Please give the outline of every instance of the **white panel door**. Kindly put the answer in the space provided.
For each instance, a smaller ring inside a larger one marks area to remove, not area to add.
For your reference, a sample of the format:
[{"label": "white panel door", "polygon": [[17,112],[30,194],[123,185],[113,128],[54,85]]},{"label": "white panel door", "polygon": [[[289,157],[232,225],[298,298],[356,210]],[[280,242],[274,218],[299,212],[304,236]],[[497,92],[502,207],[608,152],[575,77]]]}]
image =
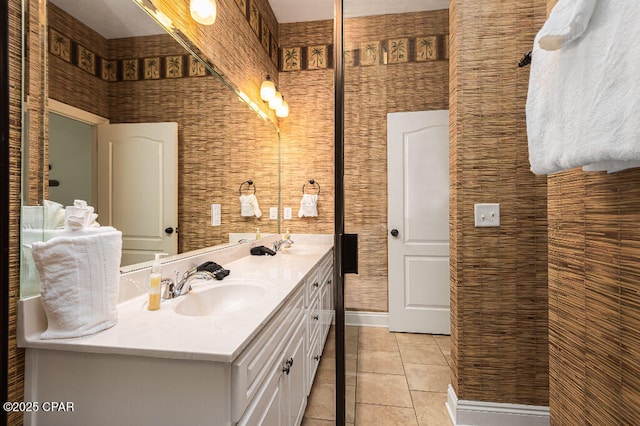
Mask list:
[{"label": "white panel door", "polygon": [[449,154],[448,110],[388,114],[388,247],[389,327],[391,331],[442,334],[450,334],[449,297]]},{"label": "white panel door", "polygon": [[98,126],[98,198],[97,211],[101,225],[112,225],[123,233],[122,266],[153,259],[153,253],[163,252],[170,254],[177,254],[177,165],[178,161],[177,144],[177,123],[163,123],[123,124],[107,124]]}]

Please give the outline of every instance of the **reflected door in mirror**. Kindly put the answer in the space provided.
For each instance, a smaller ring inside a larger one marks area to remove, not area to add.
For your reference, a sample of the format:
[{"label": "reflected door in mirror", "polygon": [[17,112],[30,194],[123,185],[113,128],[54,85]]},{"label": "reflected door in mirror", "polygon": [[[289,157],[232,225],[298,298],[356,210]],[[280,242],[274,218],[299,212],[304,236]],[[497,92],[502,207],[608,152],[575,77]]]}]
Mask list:
[{"label": "reflected door in mirror", "polygon": [[178,132],[177,123],[146,123],[142,124],[109,124],[98,126],[98,212],[101,225],[111,225],[123,232],[122,266],[152,260],[155,253],[177,254],[177,233],[165,231],[169,228],[177,230],[177,171],[178,163],[177,142]]}]

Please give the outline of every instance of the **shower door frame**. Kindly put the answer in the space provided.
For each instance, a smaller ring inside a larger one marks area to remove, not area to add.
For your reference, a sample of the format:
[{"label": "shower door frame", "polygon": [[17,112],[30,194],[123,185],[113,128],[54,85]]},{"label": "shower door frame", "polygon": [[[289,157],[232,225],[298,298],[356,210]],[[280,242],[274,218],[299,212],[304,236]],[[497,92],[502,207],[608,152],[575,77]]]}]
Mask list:
[{"label": "shower door frame", "polygon": [[344,102],[343,25],[343,0],[334,0],[334,87],[334,103],[335,107],[334,130],[334,182],[335,186],[334,217],[334,278],[335,324],[335,364],[336,380],[335,389],[336,425],[341,426],[345,425],[346,413],[346,403],[345,334],[344,282],[342,248],[342,237],[345,231],[344,174]]}]

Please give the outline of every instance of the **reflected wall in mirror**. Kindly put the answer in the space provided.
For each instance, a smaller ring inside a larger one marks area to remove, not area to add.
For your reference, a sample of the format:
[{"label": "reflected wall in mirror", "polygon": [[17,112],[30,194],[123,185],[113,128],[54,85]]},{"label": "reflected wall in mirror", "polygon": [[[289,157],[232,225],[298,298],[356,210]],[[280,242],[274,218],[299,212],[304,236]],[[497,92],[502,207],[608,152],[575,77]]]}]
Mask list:
[{"label": "reflected wall in mirror", "polygon": [[[230,232],[254,232],[258,226],[263,234],[280,232],[278,220],[269,220],[268,208],[279,206],[279,136],[273,124],[261,118],[231,90],[228,83],[212,73],[207,59],[197,60],[158,25],[155,34],[138,36],[104,35],[82,23],[76,12],[78,8],[95,12],[96,0],[51,1],[47,2],[48,34],[47,76],[48,82],[48,98],[55,111],[62,105],[62,115],[90,117],[85,123],[103,119],[111,123],[142,123],[177,122],[177,202],[178,216],[177,223],[167,223],[166,227],[177,227],[180,233],[169,236],[177,240],[177,251],[183,252],[228,242]],[[45,150],[49,155],[43,168],[48,175],[45,179],[58,187],[44,187],[44,198],[51,198],[64,189],[65,181],[57,171],[83,168],[73,160],[67,164],[58,162],[71,158],[71,153],[57,154],[55,129],[50,125],[50,147],[45,142]],[[104,220],[110,217],[99,202],[96,166],[99,162],[96,142],[93,138],[88,153],[92,166],[84,177],[71,180],[91,180],[89,201],[96,206],[101,225],[113,224],[117,229],[123,218],[113,217],[113,223]],[[261,218],[240,216],[239,185],[250,178],[255,183],[256,195],[264,214]],[[211,226],[211,204],[221,204],[221,226]],[[151,170],[153,163],[141,158],[134,161],[132,166],[142,171]],[[126,0],[142,13],[136,22],[137,27],[143,27],[141,19],[156,23],[131,0]],[[135,193],[144,194],[147,189],[137,180],[126,183]],[[115,16],[98,16],[102,22],[109,22],[109,29],[119,27]],[[37,286],[21,292],[23,297],[38,292]],[[68,193],[59,201],[65,204],[77,196]],[[156,212],[132,211],[132,215],[144,216]],[[68,3],[75,3],[69,14],[63,8]],[[90,127],[89,134],[95,136],[96,130]]]}]

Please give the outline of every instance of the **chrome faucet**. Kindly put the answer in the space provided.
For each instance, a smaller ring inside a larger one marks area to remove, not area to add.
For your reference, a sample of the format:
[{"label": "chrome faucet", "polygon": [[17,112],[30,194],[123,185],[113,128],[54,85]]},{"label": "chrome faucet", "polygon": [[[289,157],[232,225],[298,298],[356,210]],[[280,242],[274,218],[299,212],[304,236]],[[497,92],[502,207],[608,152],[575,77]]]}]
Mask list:
[{"label": "chrome faucet", "polygon": [[168,279],[162,281],[165,285],[165,290],[163,294],[163,299],[172,299],[187,294],[191,289],[191,282],[196,279],[210,280],[216,277],[213,274],[205,270],[199,271],[194,267],[185,272],[180,280],[178,280],[179,272],[176,270],[176,277],[175,281]]},{"label": "chrome faucet", "polygon": [[285,248],[289,248],[293,243],[294,245],[294,241],[289,238],[288,239],[284,239],[277,241],[276,240],[273,244],[274,250],[277,252],[281,250],[283,244]]}]

